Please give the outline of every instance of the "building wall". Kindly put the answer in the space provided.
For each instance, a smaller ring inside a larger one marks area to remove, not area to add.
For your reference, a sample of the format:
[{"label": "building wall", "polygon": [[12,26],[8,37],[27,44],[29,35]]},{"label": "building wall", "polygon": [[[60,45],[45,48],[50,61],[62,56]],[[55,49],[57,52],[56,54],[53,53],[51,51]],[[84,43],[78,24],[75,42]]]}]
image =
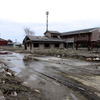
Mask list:
[{"label": "building wall", "polygon": [[26,44],[26,48],[27,46],[26,50],[30,50],[30,44]]},{"label": "building wall", "polygon": [[74,41],[74,37],[70,38],[63,39],[67,42],[65,43],[73,43]]},{"label": "building wall", "polygon": [[46,32],[45,35],[46,36],[50,38],[52,37],[53,38],[60,38],[60,34],[55,34],[57,33],[53,34],[52,34],[48,32]]},{"label": "building wall", "polygon": [[55,48],[55,45],[54,44],[50,44],[50,48],[53,49]]},{"label": "building wall", "polygon": [[[44,44],[39,44],[39,46],[38,47],[34,47],[34,43],[31,44],[33,45],[29,45],[32,46],[32,49],[43,49],[44,48]],[[30,48],[31,47],[29,47],[29,48]]]},{"label": "building wall", "polygon": [[32,42],[32,49],[34,49],[34,44]]},{"label": "building wall", "polygon": [[[88,33],[77,35],[74,36],[75,42],[80,41],[98,41],[99,40],[100,42],[100,29],[95,29],[97,30],[92,31],[94,32]],[[90,37],[90,38],[89,39],[89,37]]]},{"label": "building wall", "polygon": [[39,48],[38,46],[39,49],[44,49],[44,44],[39,44]]},{"label": "building wall", "polygon": [[28,43],[30,44],[26,44],[26,50],[41,49],[53,49],[57,48],[62,49],[64,48],[64,43],[60,43],[59,46],[60,47],[55,47],[55,44],[50,44],[50,47],[45,47],[45,44],[41,44],[41,42],[38,47],[34,47],[34,43],[32,44]]},{"label": "building wall", "polygon": [[88,33],[84,33],[86,34],[81,34],[69,35],[70,36],[66,35],[63,37],[62,38],[66,40],[67,43],[68,41],[71,42],[84,41],[88,41]]},{"label": "building wall", "polygon": [[91,41],[98,41],[99,40],[100,42],[100,29],[97,29],[93,31],[91,37]]},{"label": "building wall", "polygon": [[[37,48],[42,49],[52,49],[56,48],[55,45],[56,44],[50,44],[50,47],[45,47],[45,44],[39,44],[39,47]],[[64,43],[60,43],[58,48],[61,48],[59,49],[64,48]]]},{"label": "building wall", "polygon": [[45,36],[50,37],[51,37],[51,35],[48,31],[47,33],[46,31]]},{"label": "building wall", "polygon": [[64,43],[60,43],[59,48],[62,49],[64,48]]},{"label": "building wall", "polygon": [[74,35],[74,42],[81,41],[88,41],[88,35],[89,37],[88,33],[86,34],[87,33],[83,34],[80,34]]},{"label": "building wall", "polygon": [[54,38],[60,38],[60,35],[56,34],[51,34],[51,37]]},{"label": "building wall", "polygon": [[8,42],[6,41],[0,41],[0,46],[7,46]]}]

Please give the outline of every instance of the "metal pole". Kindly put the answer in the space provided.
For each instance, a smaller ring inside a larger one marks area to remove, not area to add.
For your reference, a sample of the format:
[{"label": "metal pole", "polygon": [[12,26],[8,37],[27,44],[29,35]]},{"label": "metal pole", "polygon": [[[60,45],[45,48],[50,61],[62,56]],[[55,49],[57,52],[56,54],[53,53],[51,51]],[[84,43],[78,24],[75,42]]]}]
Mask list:
[{"label": "metal pole", "polygon": [[48,31],[48,18],[49,12],[47,10],[46,15],[47,15],[46,24],[46,31]]}]

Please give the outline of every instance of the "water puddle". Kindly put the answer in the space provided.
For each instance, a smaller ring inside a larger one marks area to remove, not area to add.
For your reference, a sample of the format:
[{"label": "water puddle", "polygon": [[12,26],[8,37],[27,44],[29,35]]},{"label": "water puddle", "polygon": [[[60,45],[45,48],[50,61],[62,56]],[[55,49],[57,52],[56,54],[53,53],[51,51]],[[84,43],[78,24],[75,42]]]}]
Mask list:
[{"label": "water puddle", "polygon": [[3,55],[1,56],[5,58],[4,59],[11,63],[13,67],[10,68],[17,73],[16,74],[17,76],[20,72],[24,72],[24,70],[30,70],[29,72],[33,70],[35,70],[39,72],[44,72],[42,73],[46,72],[44,73],[51,71],[52,71],[53,68],[58,68],[62,70],[69,71],[70,71],[70,70],[73,66],[73,69],[76,65],[76,67],[79,66],[87,65],[91,65],[91,63],[87,62],[74,59],[67,58],[65,59],[60,58],[56,57],[34,57],[30,58],[28,54],[21,54],[17,53],[13,53],[8,55]]},{"label": "water puddle", "polygon": [[13,53],[6,51],[0,51],[0,55],[11,54]]}]

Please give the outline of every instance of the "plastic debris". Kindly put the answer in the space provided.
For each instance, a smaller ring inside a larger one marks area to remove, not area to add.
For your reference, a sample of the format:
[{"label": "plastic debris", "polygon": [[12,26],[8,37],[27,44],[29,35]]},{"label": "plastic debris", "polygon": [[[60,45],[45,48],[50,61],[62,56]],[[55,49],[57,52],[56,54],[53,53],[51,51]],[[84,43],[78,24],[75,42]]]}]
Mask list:
[{"label": "plastic debris", "polygon": [[92,58],[86,58],[87,61],[92,61]]},{"label": "plastic debris", "polygon": [[93,58],[93,60],[100,60],[100,58]]},{"label": "plastic debris", "polygon": [[15,91],[10,94],[13,96],[17,96],[17,92]]},{"label": "plastic debris", "polygon": [[99,61],[100,59],[100,58],[96,57],[92,58],[86,58],[87,61]]},{"label": "plastic debris", "polygon": [[70,100],[70,99],[67,95],[66,100]]},{"label": "plastic debris", "polygon": [[28,84],[28,82],[23,82],[23,84]]},{"label": "plastic debris", "polygon": [[5,83],[4,79],[3,81],[2,81],[4,85]]},{"label": "plastic debris", "polygon": [[35,92],[40,93],[40,91],[36,89],[34,89]]},{"label": "plastic debris", "polygon": [[58,59],[60,56],[61,55],[58,55]]},{"label": "plastic debris", "polygon": [[13,75],[9,72],[6,72],[7,75],[11,76]]},{"label": "plastic debris", "polygon": [[6,69],[6,75],[8,75],[12,77],[14,77],[14,75],[12,71],[8,69]]}]

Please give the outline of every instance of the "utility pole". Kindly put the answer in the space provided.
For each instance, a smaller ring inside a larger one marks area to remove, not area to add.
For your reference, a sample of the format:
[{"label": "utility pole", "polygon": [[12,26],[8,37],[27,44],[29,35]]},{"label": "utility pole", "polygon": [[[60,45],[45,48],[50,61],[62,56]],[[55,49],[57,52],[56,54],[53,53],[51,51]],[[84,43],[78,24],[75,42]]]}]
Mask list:
[{"label": "utility pole", "polygon": [[48,18],[49,12],[47,10],[46,14],[47,18],[46,19],[46,31],[48,31]]}]

